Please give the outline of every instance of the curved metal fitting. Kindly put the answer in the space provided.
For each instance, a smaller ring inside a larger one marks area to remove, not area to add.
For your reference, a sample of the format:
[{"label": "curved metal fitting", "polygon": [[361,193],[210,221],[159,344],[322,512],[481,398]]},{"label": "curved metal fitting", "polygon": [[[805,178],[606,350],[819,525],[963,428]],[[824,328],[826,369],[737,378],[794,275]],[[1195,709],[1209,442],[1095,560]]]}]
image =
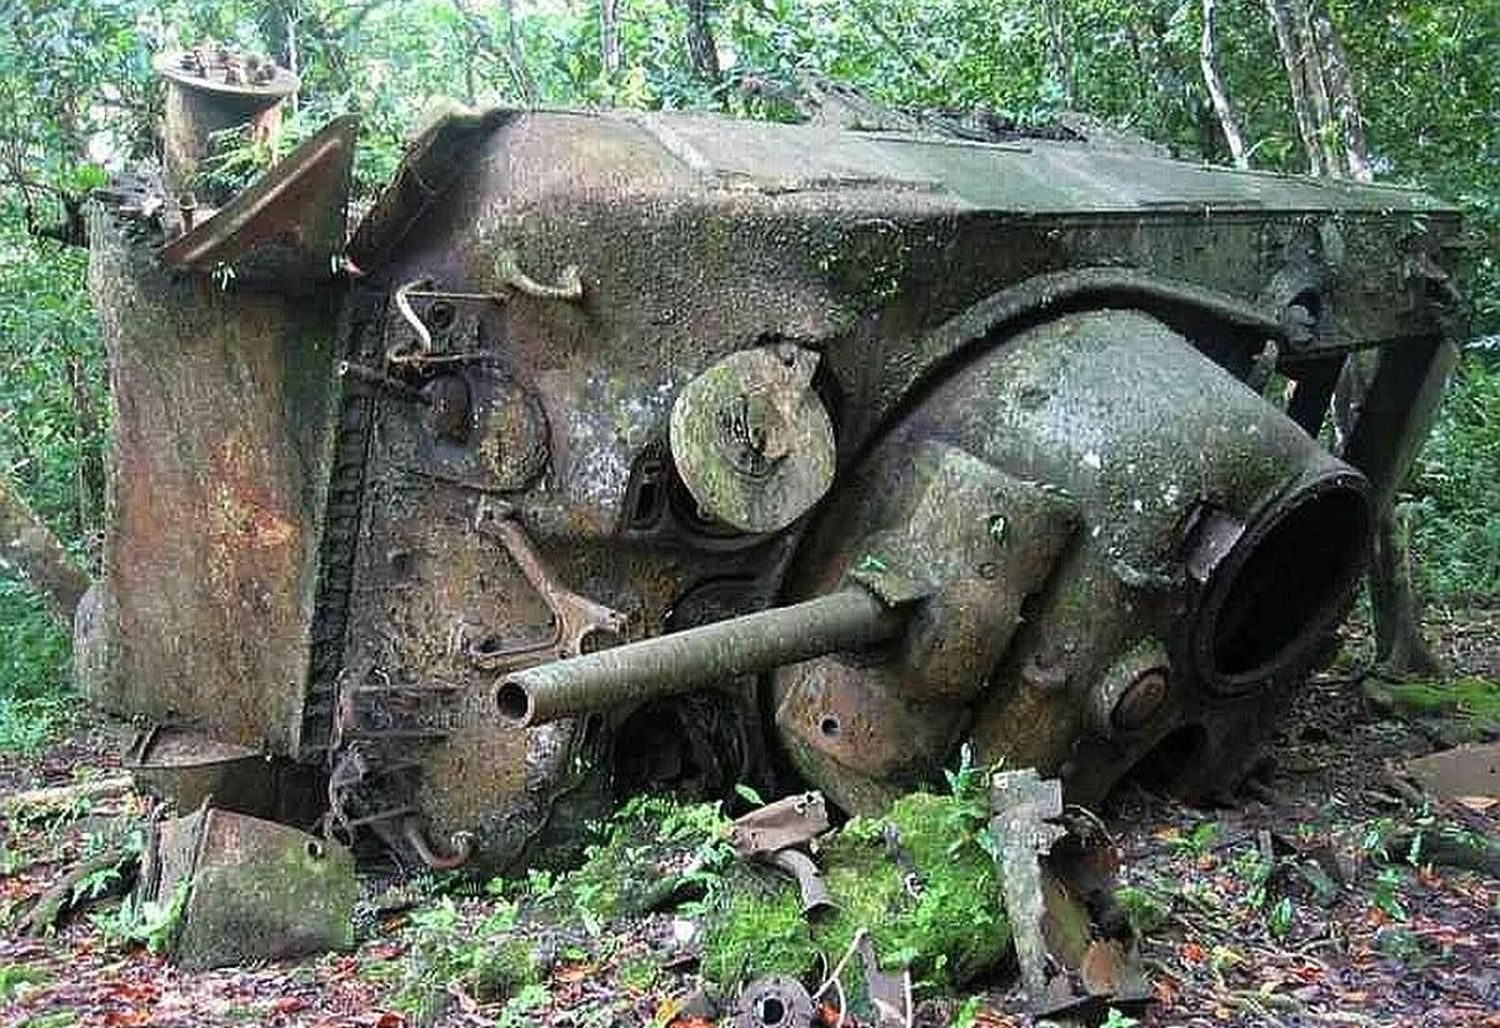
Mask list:
[{"label": "curved metal fitting", "polygon": [[431,279],[423,277],[404,283],[393,292],[393,301],[397,311],[417,336],[416,346],[398,344],[390,347],[386,353],[387,362],[394,364],[412,363],[420,360],[432,351],[432,332],[416,313],[411,304],[409,294],[416,289],[429,287],[432,283]]},{"label": "curved metal fitting", "polygon": [[532,298],[576,301],[582,299],[583,291],[580,269],[575,265],[568,265],[563,268],[556,283],[551,285],[541,283],[524,272],[519,265],[517,251],[502,248],[496,256],[495,269],[498,278],[506,286]]},{"label": "curved metal fitting", "polygon": [[449,839],[452,852],[445,855],[436,851],[428,837],[424,818],[413,814],[402,821],[402,836],[423,863],[432,870],[452,870],[464,865],[472,856],[475,843],[474,836],[466,831],[457,833]]},{"label": "curved metal fitting", "polygon": [[808,855],[798,850],[788,848],[772,854],[768,859],[771,864],[790,875],[798,882],[801,905],[801,911],[804,917],[811,918],[834,907],[833,901],[818,867]]}]

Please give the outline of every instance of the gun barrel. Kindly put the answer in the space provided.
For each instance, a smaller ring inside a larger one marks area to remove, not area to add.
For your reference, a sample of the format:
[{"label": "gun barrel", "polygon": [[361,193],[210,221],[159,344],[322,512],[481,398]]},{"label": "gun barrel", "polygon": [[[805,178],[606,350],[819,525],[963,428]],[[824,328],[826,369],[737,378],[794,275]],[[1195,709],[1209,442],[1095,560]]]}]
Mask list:
[{"label": "gun barrel", "polygon": [[684,693],[717,682],[832,653],[862,649],[896,637],[906,619],[863,587],[850,587],[799,603],[737,617],[588,654],[551,662],[503,676],[496,690],[496,702],[502,719],[518,728],[657,697]]}]

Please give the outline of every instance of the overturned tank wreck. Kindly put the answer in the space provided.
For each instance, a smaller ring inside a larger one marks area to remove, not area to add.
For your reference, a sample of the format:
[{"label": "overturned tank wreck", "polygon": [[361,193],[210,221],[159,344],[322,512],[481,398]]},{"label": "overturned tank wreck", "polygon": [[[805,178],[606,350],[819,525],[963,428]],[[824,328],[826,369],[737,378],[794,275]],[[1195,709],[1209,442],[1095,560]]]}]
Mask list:
[{"label": "overturned tank wreck", "polygon": [[[282,72],[220,75],[199,56],[171,63],[166,181],[121,184],[94,214],[91,280],[110,352],[115,432],[104,581],[80,620],[81,680],[96,703],[152,721],[136,762],[188,794],[295,821],[320,817],[338,838],[380,840],[413,861],[504,868],[552,860],[623,793],[666,787],[713,795],[744,781],[776,794],[814,786],[845,812],[870,812],[937,777],[967,744],[978,759],[1059,776],[1071,801],[1096,802],[1132,771],[1193,795],[1233,783],[1345,615],[1365,564],[1371,530],[1412,456],[1448,362],[1457,212],[1413,191],[1200,167],[1110,146],[754,123],[690,114],[456,111],[433,122],[352,233],[345,226],[355,125],[338,120],[238,195],[185,197],[206,130],[262,117],[289,89]],[[1336,457],[1317,438],[1346,357],[1378,349],[1368,395]]]}]

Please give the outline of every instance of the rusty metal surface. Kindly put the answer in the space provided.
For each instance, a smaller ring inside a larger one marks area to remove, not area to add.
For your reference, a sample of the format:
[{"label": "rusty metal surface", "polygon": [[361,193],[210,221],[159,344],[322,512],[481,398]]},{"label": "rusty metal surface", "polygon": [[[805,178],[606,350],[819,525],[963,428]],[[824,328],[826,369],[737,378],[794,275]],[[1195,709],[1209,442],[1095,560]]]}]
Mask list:
[{"label": "rusty metal surface", "polygon": [[736,819],[730,830],[730,842],[742,856],[769,854],[793,846],[806,844],[830,828],[826,803],[821,793],[811,792],[786,797],[749,812]]},{"label": "rusty metal surface", "polygon": [[86,686],[92,699],[110,709],[201,727],[229,742],[289,756],[298,752],[307,668],[317,548],[328,481],[327,441],[332,407],[334,311],[329,300],[293,300],[267,293],[222,292],[208,280],[173,277],[103,209],[94,218],[90,284],[110,356],[113,442],[109,468],[110,519],[104,539],[104,573],[98,621],[108,659]]},{"label": "rusty metal surface", "polygon": [[787,344],[733,352],[689,382],[674,401],[670,427],[671,451],[676,469],[703,515],[743,533],[779,532],[806,513],[825,495],[835,475],[836,447],[830,417],[812,385],[819,359],[817,352]]},{"label": "rusty metal surface", "polygon": [[141,733],[133,744],[125,762],[140,790],[170,801],[178,811],[193,811],[211,800],[219,808],[267,818],[276,814],[276,769],[262,752],[208,736],[169,727],[153,727]]},{"label": "rusty metal surface", "polygon": [[207,219],[196,224],[161,250],[160,259],[169,266],[211,274],[229,267],[236,279],[248,284],[274,284],[292,292],[304,291],[309,283],[332,278],[337,270],[335,259],[344,247],[357,118],[350,116],[334,120]]},{"label": "rusty metal surface", "polygon": [[279,125],[279,104],[297,89],[298,77],[261,55],[247,54],[227,46],[209,45],[159,55],[152,64],[167,83],[163,140],[165,173],[174,201],[195,195],[217,201],[222,198],[220,189],[206,187],[198,173],[202,165],[214,153],[216,135],[246,129],[259,141],[268,141]]},{"label": "rusty metal surface", "polygon": [[166,907],[182,901],[180,922],[168,947],[173,960],[188,970],[283,959],[353,946],[353,910],[358,891],[352,854],[345,848],[281,824],[206,807],[196,813],[157,825],[143,868],[142,885],[147,897]]}]

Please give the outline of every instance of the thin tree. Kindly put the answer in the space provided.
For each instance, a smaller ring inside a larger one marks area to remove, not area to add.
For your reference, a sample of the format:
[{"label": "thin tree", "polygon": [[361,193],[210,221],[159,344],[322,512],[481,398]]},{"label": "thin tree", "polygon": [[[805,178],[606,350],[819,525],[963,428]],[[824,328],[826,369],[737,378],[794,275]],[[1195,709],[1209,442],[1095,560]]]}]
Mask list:
[{"label": "thin tree", "polygon": [[687,18],[686,41],[691,66],[696,76],[709,85],[716,86],[720,83],[722,74],[711,23],[712,6],[710,0],[681,0]]},{"label": "thin tree", "polygon": [[1204,81],[1235,166],[1242,169],[1249,169],[1249,160],[1240,127],[1229,98],[1218,64],[1215,30],[1216,0],[1202,0],[1202,33],[1200,43],[1200,63]]},{"label": "thin tree", "polygon": [[75,562],[54,534],[32,510],[6,475],[0,472],[0,569],[18,576],[32,587],[43,600],[59,623],[70,628],[77,606],[91,583],[89,577]]},{"label": "thin tree", "polygon": [[601,56],[601,63],[604,77],[611,82],[615,80],[621,68],[622,58],[619,30],[620,26],[620,0],[599,0],[599,21]]},{"label": "thin tree", "polygon": [[1298,27],[1300,20],[1295,16],[1293,5],[1301,0],[1266,0],[1267,9],[1287,74],[1294,114],[1307,159],[1309,173],[1318,177],[1329,174],[1307,83],[1307,50],[1302,41]]}]

